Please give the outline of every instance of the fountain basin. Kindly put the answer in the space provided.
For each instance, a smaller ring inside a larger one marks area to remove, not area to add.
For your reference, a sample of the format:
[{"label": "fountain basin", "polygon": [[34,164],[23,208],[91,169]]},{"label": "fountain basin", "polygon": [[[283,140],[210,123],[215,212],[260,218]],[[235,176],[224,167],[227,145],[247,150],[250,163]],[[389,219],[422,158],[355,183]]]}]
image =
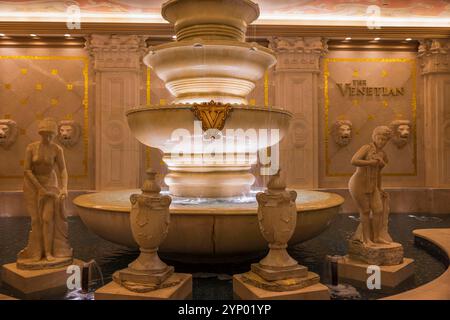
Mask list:
[{"label": "fountain basin", "polygon": [[[231,105],[232,110],[227,117],[218,139],[204,140],[205,134],[194,113],[191,105],[175,105],[164,107],[151,107],[132,109],[127,112],[128,124],[134,136],[143,144],[160,149],[165,153],[163,159],[171,172],[165,176],[165,181],[172,195],[187,197],[207,197],[212,198],[237,196],[248,192],[255,179],[249,171],[251,167],[257,160],[257,151],[277,144],[289,130],[289,125],[292,114],[281,109],[253,107],[242,105]],[[198,126],[194,126],[196,119]],[[276,160],[270,163],[276,164]]]},{"label": "fountain basin", "polygon": [[[235,203],[216,201],[208,201],[204,203],[182,203],[175,198],[170,207],[171,219],[168,236],[160,248],[160,252],[173,255],[183,260],[187,259],[202,258],[209,260],[223,260],[231,256],[246,256],[263,251],[267,248],[267,244],[260,232],[257,217],[257,203],[252,200],[242,203]],[[137,190],[108,191],[83,195],[78,197],[73,201],[77,208],[78,213],[83,222],[90,230],[103,238],[112,242],[130,247],[138,247],[132,236],[129,218],[130,208],[129,195],[142,192]],[[338,211],[344,199],[337,194],[313,191],[297,190],[297,226],[289,244],[294,245],[317,236],[327,228]]]},{"label": "fountain basin", "polygon": [[[166,154],[171,153],[176,144],[177,151],[181,151],[186,154],[194,151],[192,146],[197,142],[193,140],[197,134],[202,138],[202,132],[198,133],[194,131],[194,121],[199,121],[193,114],[191,105],[173,105],[169,106],[155,106],[132,109],[126,112],[129,127],[133,134],[139,141],[145,145],[160,149]],[[254,130],[258,133],[262,129],[272,130],[275,129],[279,130],[278,139],[272,139],[268,141],[257,141],[252,139],[253,145],[240,146],[238,141],[234,145],[228,144],[224,145],[230,149],[225,148],[223,152],[235,152],[240,150],[250,152],[255,152],[260,149],[277,144],[288,132],[292,114],[285,110],[274,108],[260,107],[241,105],[232,105],[232,111],[226,120],[222,131],[225,139],[234,140],[237,134],[226,136],[227,129],[242,129],[243,131]],[[172,135],[178,129],[188,130],[192,140],[184,139],[182,141],[171,139]]]}]

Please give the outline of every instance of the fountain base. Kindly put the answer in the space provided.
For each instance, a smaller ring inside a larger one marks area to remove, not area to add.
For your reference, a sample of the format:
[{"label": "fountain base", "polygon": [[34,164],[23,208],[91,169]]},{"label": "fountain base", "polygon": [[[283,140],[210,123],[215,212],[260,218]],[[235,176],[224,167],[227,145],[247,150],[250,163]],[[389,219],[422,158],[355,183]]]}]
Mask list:
[{"label": "fountain base", "polygon": [[[229,261],[231,256],[234,262],[240,258],[249,259],[254,254],[261,253],[267,249],[267,243],[262,236],[258,226],[257,213],[257,205],[254,197],[240,198],[238,202],[221,199],[212,200],[200,199],[187,199],[174,197],[170,208],[171,222],[167,238],[161,245],[158,252],[165,257],[186,262],[216,262]],[[77,211],[84,224],[93,232],[105,239],[115,243],[134,248],[138,247],[132,236],[129,217],[131,204],[128,197],[139,190],[123,190],[87,194],[77,197],[73,203],[78,207]],[[312,191],[298,190],[297,205],[297,225],[289,244],[294,245],[312,238],[318,235],[326,229],[338,212],[340,206],[344,200],[338,195],[330,193]]]}]

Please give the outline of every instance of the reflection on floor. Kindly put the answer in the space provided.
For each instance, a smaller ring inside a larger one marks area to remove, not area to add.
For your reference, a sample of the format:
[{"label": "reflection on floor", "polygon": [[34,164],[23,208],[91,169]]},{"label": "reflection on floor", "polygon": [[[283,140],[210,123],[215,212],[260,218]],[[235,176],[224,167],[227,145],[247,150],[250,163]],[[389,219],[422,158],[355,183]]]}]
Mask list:
[{"label": "reflection on floor", "polygon": [[[445,271],[446,265],[422,249],[414,245],[414,237],[412,231],[416,229],[433,228],[450,228],[450,215],[429,216],[421,215],[391,214],[390,219],[390,231],[396,241],[403,244],[405,251],[405,256],[412,258],[416,261],[414,278],[392,291],[386,292],[363,290],[358,289],[363,299],[375,299],[409,290],[435,279]],[[326,255],[344,255],[346,251],[346,240],[356,228],[358,221],[357,217],[353,215],[338,215],[328,230],[318,237],[289,249],[291,255],[314,272],[319,273],[323,283],[329,283],[328,267],[325,261]],[[69,221],[71,243],[74,249],[75,257],[85,261],[95,259],[99,265],[103,274],[105,283],[111,281],[111,276],[114,271],[123,268],[137,256],[137,252],[101,239],[89,231],[77,217],[71,217]],[[194,277],[193,286],[193,299],[232,299],[232,287],[231,274],[248,271],[251,263],[259,260],[252,257],[249,261],[223,264],[188,264],[170,261],[175,267],[178,272],[192,273]],[[18,251],[25,246],[29,223],[29,218],[0,218],[0,265],[13,262]],[[75,292],[69,292],[65,294],[48,297],[54,299],[73,299],[92,298],[92,295],[81,295]],[[15,295],[8,289],[0,286],[0,293],[8,295]],[[92,286],[92,290],[102,285],[99,279]]]}]

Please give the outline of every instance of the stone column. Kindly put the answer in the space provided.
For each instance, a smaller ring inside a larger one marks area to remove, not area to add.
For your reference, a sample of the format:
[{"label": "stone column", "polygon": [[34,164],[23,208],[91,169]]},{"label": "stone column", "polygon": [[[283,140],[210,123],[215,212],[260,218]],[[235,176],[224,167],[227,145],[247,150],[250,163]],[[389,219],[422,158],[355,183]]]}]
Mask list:
[{"label": "stone column", "polygon": [[320,59],[327,51],[326,41],[320,37],[300,38],[281,38],[270,38],[270,48],[276,52],[278,62],[275,68],[275,106],[286,109],[294,114],[290,132],[284,139],[280,148],[280,162],[286,173],[288,186],[299,188],[318,188],[318,175],[319,171],[318,160],[319,149],[318,144],[318,127],[319,95]]},{"label": "stone column", "polygon": [[140,153],[141,147],[129,130],[125,113],[126,111],[139,105],[140,75],[143,55],[146,47],[146,37],[134,35],[92,35],[87,39],[86,48],[90,54],[95,74],[95,140],[96,146],[95,161],[96,189],[101,190],[127,188],[135,188],[139,186],[140,173]]},{"label": "stone column", "polygon": [[427,187],[441,188],[446,187],[450,187],[450,82],[450,39],[439,39],[437,40],[428,40],[421,42],[419,49],[419,56],[421,64],[422,79],[423,85],[424,110],[425,158],[426,182]]}]

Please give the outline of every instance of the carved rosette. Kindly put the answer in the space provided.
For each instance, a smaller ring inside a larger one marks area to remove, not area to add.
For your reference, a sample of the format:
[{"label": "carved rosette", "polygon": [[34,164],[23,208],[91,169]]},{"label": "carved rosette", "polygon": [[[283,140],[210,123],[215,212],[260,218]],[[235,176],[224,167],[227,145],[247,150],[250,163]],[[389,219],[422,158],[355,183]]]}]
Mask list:
[{"label": "carved rosette", "polygon": [[210,102],[206,103],[197,104],[196,102],[191,109],[197,119],[202,122],[202,128],[204,132],[210,129],[223,130],[226,121],[233,109],[230,104],[224,104],[211,100]]},{"label": "carved rosette", "polygon": [[427,40],[421,41],[418,52],[418,56],[419,58],[422,71],[422,74],[439,73],[450,73],[450,39],[433,39],[431,40]]}]

